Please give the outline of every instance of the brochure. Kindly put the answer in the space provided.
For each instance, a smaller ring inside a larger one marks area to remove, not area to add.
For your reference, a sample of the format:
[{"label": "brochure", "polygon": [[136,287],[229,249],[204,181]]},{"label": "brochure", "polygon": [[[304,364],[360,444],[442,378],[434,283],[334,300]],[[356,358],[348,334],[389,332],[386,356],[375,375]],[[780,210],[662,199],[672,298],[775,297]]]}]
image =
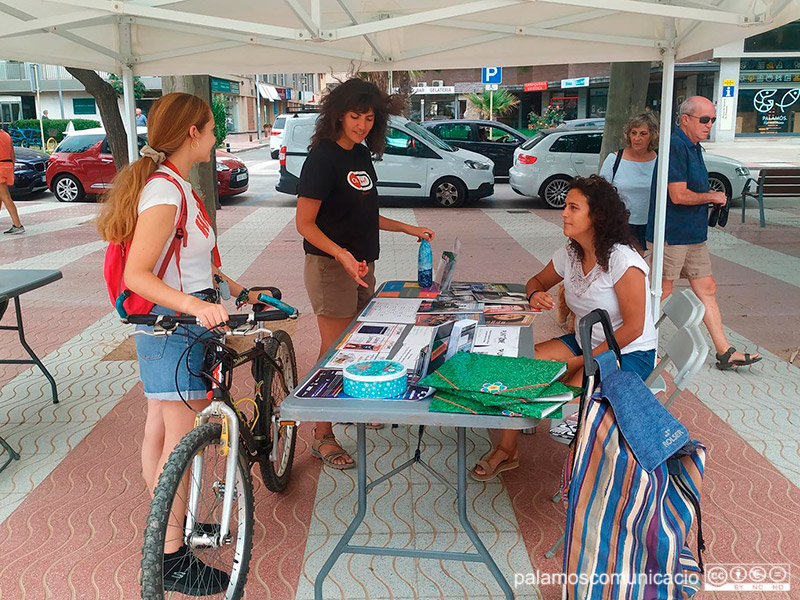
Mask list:
[{"label": "brochure", "polygon": [[420,305],[418,313],[423,314],[437,314],[460,313],[467,313],[482,312],[483,305],[470,301],[465,301],[455,300],[424,300]]},{"label": "brochure", "polygon": [[520,334],[520,327],[509,327],[495,326],[497,327],[478,326],[476,331],[475,338],[472,349],[472,353],[487,354],[498,356],[517,357]]},{"label": "brochure", "polygon": [[535,314],[517,312],[515,313],[484,313],[484,325],[491,326],[509,326],[522,327],[529,326],[534,322]]},{"label": "brochure", "polygon": [[477,320],[467,319],[462,319],[454,322],[448,344],[445,360],[449,359],[458,352],[469,352],[472,348],[478,322]]},{"label": "brochure", "polygon": [[373,323],[414,324],[416,320],[417,312],[421,304],[422,300],[409,298],[379,298],[371,300],[358,318],[359,321]]}]

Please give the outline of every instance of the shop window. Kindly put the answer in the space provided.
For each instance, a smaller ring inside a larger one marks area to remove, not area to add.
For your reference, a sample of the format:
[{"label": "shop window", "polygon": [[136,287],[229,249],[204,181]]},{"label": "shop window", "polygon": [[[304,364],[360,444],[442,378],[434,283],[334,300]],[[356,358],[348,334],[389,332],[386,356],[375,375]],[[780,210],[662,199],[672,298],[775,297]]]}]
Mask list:
[{"label": "shop window", "polygon": [[744,43],[744,52],[770,52],[777,51],[796,52],[800,51],[800,21],[796,21],[778,28],[746,39]]},{"label": "shop window", "polygon": [[770,87],[757,89],[739,89],[736,132],[747,134],[777,134],[800,133],[800,88],[774,88]]},{"label": "shop window", "polygon": [[607,109],[608,89],[590,89],[589,102],[589,117],[605,117]]}]

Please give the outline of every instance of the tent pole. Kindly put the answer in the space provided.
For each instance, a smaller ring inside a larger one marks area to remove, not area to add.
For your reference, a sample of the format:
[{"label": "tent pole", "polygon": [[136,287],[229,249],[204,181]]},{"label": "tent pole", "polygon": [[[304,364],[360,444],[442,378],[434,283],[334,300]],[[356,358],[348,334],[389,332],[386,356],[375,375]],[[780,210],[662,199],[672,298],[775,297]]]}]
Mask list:
[{"label": "tent pole", "polygon": [[668,161],[670,146],[673,90],[674,84],[675,48],[671,46],[664,50],[663,60],[659,147],[659,158],[657,170],[657,178],[653,257],[651,275],[651,302],[654,322],[658,319],[660,312],[664,255],[668,174]]},{"label": "tent pole", "polygon": [[123,84],[123,117],[128,135],[128,160],[129,164],[138,159],[139,155],[136,123],[135,118],[135,102],[134,85],[131,25],[125,18],[119,24],[119,51],[125,60],[120,64]]}]

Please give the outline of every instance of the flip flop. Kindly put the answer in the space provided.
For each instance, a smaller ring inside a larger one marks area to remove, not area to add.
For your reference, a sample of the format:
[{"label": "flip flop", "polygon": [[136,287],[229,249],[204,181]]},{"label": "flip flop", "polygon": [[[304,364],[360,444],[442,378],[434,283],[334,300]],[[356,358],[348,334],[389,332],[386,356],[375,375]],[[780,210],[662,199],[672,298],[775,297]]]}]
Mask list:
[{"label": "flip flop", "polygon": [[[477,473],[474,467],[470,472],[471,477],[477,481],[488,481],[498,476],[502,472],[512,470],[519,466],[519,458],[512,458],[513,452],[502,446],[498,446],[497,448],[491,451],[475,464],[485,472],[482,474]],[[488,461],[492,454],[497,451],[501,451],[505,454],[507,458],[499,462],[493,471]]]},{"label": "flip flop", "polygon": [[751,365],[762,360],[762,356],[753,357],[748,353],[744,353],[745,359],[743,360],[731,360],[731,356],[736,352],[736,347],[730,347],[724,354],[717,353],[716,356],[717,361],[716,366],[719,370],[727,370],[736,367]]}]

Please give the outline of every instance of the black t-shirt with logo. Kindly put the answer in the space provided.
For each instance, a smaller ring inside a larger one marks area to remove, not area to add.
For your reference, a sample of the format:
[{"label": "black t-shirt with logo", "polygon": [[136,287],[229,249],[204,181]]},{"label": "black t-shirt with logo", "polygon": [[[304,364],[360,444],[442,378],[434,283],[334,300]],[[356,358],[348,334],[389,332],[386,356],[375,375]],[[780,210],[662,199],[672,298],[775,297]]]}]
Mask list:
[{"label": "black t-shirt with logo", "polygon": [[[378,194],[376,188],[377,177],[372,162],[370,150],[365,146],[357,143],[350,151],[345,149],[335,142],[326,139],[309,152],[302,169],[297,190],[299,196],[318,200],[322,202],[315,222],[322,232],[339,245],[352,253],[356,260],[375,261],[379,256],[379,223]],[[322,256],[330,256],[305,240],[304,249],[306,253]]]}]

